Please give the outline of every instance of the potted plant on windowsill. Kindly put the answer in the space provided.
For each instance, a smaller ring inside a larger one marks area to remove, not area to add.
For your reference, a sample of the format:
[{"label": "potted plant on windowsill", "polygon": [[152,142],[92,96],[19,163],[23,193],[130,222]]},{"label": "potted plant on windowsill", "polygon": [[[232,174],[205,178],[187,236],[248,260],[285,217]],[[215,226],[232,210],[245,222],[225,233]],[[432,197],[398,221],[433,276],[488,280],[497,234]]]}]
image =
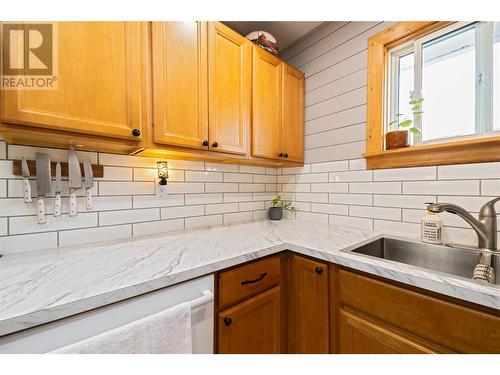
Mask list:
[{"label": "potted plant on windowsill", "polygon": [[[415,134],[419,134],[421,130],[414,126],[414,121],[408,118],[409,114],[405,115],[398,112],[395,119],[388,124],[389,131],[385,134],[386,140],[386,149],[388,150],[409,147],[409,132]],[[413,117],[422,113],[421,106],[424,98],[410,100],[411,110]]]},{"label": "potted plant on windowsill", "polygon": [[268,218],[271,220],[281,220],[283,213],[283,209],[285,210],[292,211],[296,211],[296,208],[293,206],[291,201],[286,201],[282,200],[280,195],[276,195],[274,199],[272,201],[272,205],[269,209],[268,214]]}]

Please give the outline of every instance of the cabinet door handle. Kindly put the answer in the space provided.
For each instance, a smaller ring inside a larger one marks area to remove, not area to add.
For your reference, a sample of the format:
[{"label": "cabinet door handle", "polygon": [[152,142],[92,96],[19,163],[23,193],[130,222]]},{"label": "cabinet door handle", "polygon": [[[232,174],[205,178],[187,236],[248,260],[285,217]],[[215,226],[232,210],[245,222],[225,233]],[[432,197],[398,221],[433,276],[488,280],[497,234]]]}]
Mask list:
[{"label": "cabinet door handle", "polygon": [[315,270],[315,271],[318,275],[322,274],[323,270],[324,269],[320,267],[316,267]]},{"label": "cabinet door handle", "polygon": [[267,276],[267,272],[265,272],[260,275],[260,276],[255,279],[249,280],[245,280],[241,281],[241,285],[245,285],[254,283],[258,282],[262,280]]},{"label": "cabinet door handle", "polygon": [[282,157],[283,157],[283,155],[285,154],[281,153],[277,156]]},{"label": "cabinet door handle", "polygon": [[208,140],[204,140],[202,143],[203,146],[208,146],[209,144]]},{"label": "cabinet door handle", "polygon": [[212,147],[217,148],[218,147],[218,143],[217,142],[213,142],[212,145]]},{"label": "cabinet door handle", "polygon": [[132,135],[135,136],[139,136],[141,135],[141,131],[138,129],[133,129],[132,131]]},{"label": "cabinet door handle", "polygon": [[232,319],[229,317],[225,317],[223,320],[226,327],[231,325],[232,323]]},{"label": "cabinet door handle", "polygon": [[282,155],[286,158],[288,158],[288,153],[284,153],[284,155]]}]

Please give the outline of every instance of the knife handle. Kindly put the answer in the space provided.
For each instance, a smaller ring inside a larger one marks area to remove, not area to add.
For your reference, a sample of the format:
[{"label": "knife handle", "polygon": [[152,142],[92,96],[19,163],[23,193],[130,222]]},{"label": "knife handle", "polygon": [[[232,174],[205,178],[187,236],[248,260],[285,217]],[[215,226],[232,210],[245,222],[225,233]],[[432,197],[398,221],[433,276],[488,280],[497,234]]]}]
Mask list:
[{"label": "knife handle", "polygon": [[71,191],[70,193],[69,200],[69,216],[71,217],[75,217],[77,214],[77,208],[76,193],[75,191]]},{"label": "knife handle", "polygon": [[86,208],[87,210],[91,210],[93,208],[92,201],[92,195],[91,190],[92,189],[88,188],[86,190]]},{"label": "knife handle", "polygon": [[55,196],[54,203],[54,217],[57,217],[61,216],[61,196],[58,192]]},{"label": "knife handle", "polygon": [[23,178],[23,182],[24,198],[24,203],[28,203],[32,202],[31,193],[31,187],[28,178]]},{"label": "knife handle", "polygon": [[37,204],[37,216],[38,224],[44,224],[46,223],[45,208],[44,201],[42,197],[38,197]]}]

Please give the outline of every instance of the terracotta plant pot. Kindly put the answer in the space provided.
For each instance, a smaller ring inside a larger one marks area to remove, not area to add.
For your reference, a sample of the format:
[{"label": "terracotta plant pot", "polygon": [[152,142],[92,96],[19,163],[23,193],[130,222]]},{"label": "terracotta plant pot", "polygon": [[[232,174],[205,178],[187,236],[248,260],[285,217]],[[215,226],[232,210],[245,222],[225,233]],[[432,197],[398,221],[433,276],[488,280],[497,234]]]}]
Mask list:
[{"label": "terracotta plant pot", "polygon": [[271,220],[281,220],[283,215],[282,208],[280,207],[270,207],[268,213],[268,218]]},{"label": "terracotta plant pot", "polygon": [[406,130],[396,130],[398,131],[393,131],[386,133],[386,149],[388,150],[409,147],[409,142],[408,131]]}]

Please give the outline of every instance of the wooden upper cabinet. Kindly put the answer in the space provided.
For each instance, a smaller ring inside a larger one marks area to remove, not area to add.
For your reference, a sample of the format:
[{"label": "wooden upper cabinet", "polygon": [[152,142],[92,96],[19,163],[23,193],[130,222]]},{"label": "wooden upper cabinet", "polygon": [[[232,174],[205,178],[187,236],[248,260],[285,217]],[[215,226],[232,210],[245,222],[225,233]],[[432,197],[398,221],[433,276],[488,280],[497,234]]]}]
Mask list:
[{"label": "wooden upper cabinet", "polygon": [[289,333],[290,335],[290,352],[297,354],[316,354],[329,353],[330,348],[329,343],[329,292],[328,265],[323,263],[305,258],[300,256],[294,255],[292,258],[292,272],[290,298]]},{"label": "wooden upper cabinet", "polygon": [[218,318],[218,353],[225,354],[279,354],[281,350],[280,311],[280,303],[281,295],[279,285],[271,289],[230,308],[219,313]]},{"label": "wooden upper cabinet", "polygon": [[253,114],[252,119],[252,156],[275,159],[280,159],[279,154],[283,152],[281,142],[281,91],[282,93],[281,81],[282,73],[281,60],[277,57],[259,47],[254,45],[253,48],[253,77],[252,110]]},{"label": "wooden upper cabinet", "polygon": [[207,57],[207,45],[206,22],[152,22],[153,105],[153,139],[155,143],[199,149],[208,149],[202,144],[208,140]]},{"label": "wooden upper cabinet", "polygon": [[142,130],[146,126],[147,118],[147,85],[149,81],[148,26],[146,22],[57,22],[57,46],[58,63],[57,76],[58,88],[53,90],[6,90],[1,93],[1,122],[28,125],[33,129],[46,129],[140,141],[141,137],[131,134],[134,129]]},{"label": "wooden upper cabinet", "polygon": [[288,64],[282,63],[282,96],[282,126],[281,130],[282,138],[282,150],[285,155],[287,160],[299,162],[304,162],[304,73],[294,68]]},{"label": "wooden upper cabinet", "polygon": [[244,155],[248,152],[249,135],[251,116],[251,69],[252,43],[247,39],[221,23],[211,21],[208,25],[209,109],[209,146],[211,151],[225,152]]}]

